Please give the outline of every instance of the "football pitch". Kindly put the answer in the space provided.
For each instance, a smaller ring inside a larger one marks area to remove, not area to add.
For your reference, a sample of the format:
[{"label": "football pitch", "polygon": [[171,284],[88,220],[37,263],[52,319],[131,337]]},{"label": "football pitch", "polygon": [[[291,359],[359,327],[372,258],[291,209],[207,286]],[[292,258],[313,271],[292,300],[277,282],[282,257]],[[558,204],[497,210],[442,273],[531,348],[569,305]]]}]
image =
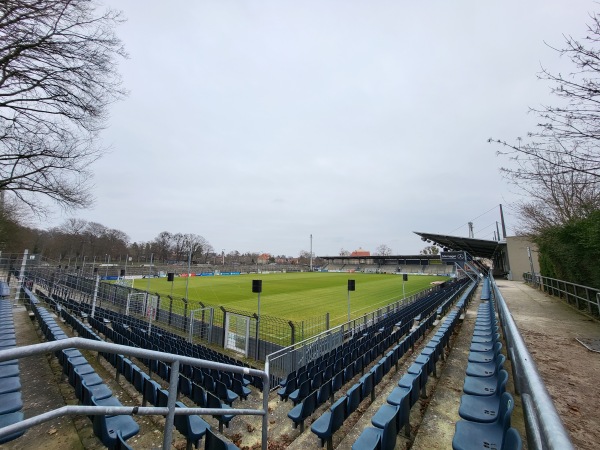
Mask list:
[{"label": "football pitch", "polygon": [[350,292],[351,317],[355,318],[411,295],[428,288],[433,281],[445,281],[447,277],[433,276],[409,275],[403,289],[403,279],[401,275],[383,274],[298,272],[292,273],[253,274],[194,277],[176,277],[172,283],[165,278],[135,280],[134,287],[158,293],[163,297],[170,295],[176,300],[186,297],[186,283],[190,307],[198,307],[200,301],[207,306],[231,308],[245,311],[256,312],[258,304],[257,294],[252,292],[252,279],[262,279],[262,289],[260,307],[260,314],[295,321],[301,321],[330,313],[330,325],[335,326],[347,321],[348,303],[348,280],[355,280],[357,290]]}]

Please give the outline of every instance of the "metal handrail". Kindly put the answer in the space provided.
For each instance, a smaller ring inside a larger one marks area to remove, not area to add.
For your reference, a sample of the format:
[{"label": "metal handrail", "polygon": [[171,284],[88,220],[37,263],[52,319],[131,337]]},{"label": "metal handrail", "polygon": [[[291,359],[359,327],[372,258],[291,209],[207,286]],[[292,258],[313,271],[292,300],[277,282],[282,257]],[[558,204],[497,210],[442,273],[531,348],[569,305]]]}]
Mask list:
[{"label": "metal handrail", "polygon": [[[108,414],[145,415],[166,415],[165,428],[163,442],[163,450],[171,449],[172,433],[175,415],[191,415],[196,414],[209,415],[262,415],[262,449],[267,450],[269,377],[267,372],[250,368],[225,364],[196,358],[93,340],[77,337],[13,348],[0,351],[0,362],[52,352],[70,348],[75,348],[110,353],[130,355],[138,358],[155,359],[171,363],[170,381],[168,390],[169,394],[167,407],[137,407],[66,406],[32,417],[0,429],[0,438],[65,415],[104,415]],[[176,408],[176,398],[180,364],[186,364],[198,367],[202,367],[262,377],[263,383],[263,409],[250,409]]]},{"label": "metal handrail", "polygon": [[[569,304],[570,299],[575,300],[578,309],[580,309],[580,301],[586,303],[589,314],[594,312],[592,307],[596,307],[596,311],[600,316],[600,290],[592,287],[544,276],[540,274],[532,274],[526,271],[523,275],[525,282],[530,284],[551,295],[557,296],[561,298],[564,296]],[[582,290],[585,296],[580,295]]]},{"label": "metal handrail", "polygon": [[527,428],[528,448],[532,450],[544,449],[557,450],[575,450],[573,445],[539,373],[532,357],[528,350],[504,299],[495,281],[491,279],[493,290],[503,327],[507,348],[508,355],[512,363],[516,389],[521,396],[523,404],[523,410]]}]

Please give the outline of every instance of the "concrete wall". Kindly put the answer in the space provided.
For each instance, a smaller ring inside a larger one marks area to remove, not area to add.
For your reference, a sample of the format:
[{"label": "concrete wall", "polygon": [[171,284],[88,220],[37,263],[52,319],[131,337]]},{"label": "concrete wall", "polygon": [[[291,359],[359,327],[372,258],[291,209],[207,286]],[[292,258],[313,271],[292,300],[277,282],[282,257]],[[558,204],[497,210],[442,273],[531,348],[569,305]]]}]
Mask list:
[{"label": "concrete wall", "polygon": [[531,250],[531,259],[536,273],[539,273],[540,270],[538,258],[538,249],[536,245],[525,237],[516,236],[506,237],[508,259],[510,271],[508,277],[509,280],[522,281],[524,272],[531,272],[531,266],[527,250],[528,246]]}]

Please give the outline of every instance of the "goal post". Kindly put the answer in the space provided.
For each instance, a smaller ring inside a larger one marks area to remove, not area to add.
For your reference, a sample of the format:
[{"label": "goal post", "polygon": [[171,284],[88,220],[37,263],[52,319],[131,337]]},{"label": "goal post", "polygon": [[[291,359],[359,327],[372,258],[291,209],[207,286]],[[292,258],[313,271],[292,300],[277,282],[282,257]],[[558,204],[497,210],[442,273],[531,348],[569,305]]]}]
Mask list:
[{"label": "goal post", "polygon": [[241,353],[246,357],[248,357],[250,330],[250,317],[228,312],[226,313],[225,328],[225,348],[230,349],[236,352]]}]

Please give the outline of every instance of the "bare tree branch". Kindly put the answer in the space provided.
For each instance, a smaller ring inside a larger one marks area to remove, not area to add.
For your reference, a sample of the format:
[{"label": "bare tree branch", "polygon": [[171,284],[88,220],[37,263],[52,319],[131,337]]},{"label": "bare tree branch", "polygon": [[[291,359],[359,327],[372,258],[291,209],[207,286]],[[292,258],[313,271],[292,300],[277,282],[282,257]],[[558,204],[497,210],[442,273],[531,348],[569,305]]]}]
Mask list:
[{"label": "bare tree branch", "polygon": [[91,174],[89,167],[104,151],[95,144],[99,133],[105,127],[108,105],[127,94],[121,88],[121,81],[116,69],[116,58],[127,57],[121,43],[114,33],[114,29],[122,20],[120,13],[112,10],[99,12],[93,0],[6,0],[0,3],[0,190],[11,192],[36,213],[45,213],[36,200],[40,193],[66,209],[87,207],[93,201],[89,191]]}]

